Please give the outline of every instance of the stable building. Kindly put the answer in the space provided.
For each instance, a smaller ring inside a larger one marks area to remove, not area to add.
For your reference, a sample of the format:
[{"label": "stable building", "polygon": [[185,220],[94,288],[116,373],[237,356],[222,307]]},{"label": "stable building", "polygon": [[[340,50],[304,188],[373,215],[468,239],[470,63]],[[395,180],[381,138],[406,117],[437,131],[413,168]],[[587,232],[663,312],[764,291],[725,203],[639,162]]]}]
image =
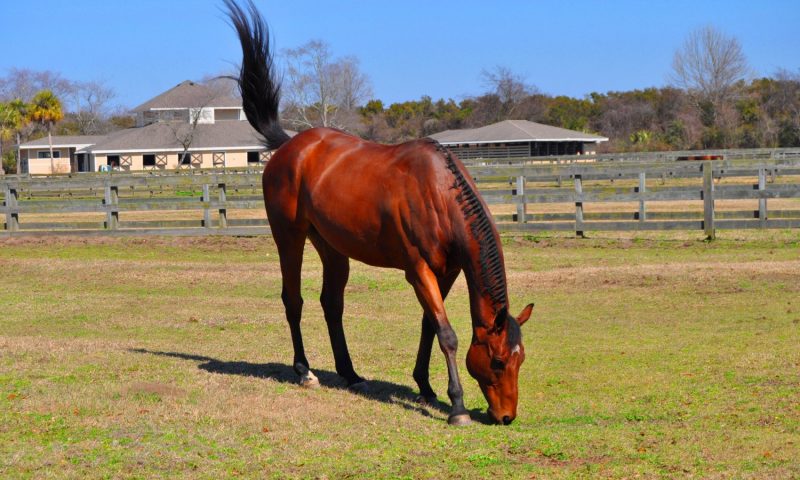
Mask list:
[{"label": "stable building", "polygon": [[595,154],[599,143],[609,141],[606,137],[566,129],[524,120],[508,120],[478,128],[468,129],[448,130],[429,136],[447,147],[462,159],[530,157]]},{"label": "stable building", "polygon": [[53,154],[52,160],[47,137],[19,145],[22,173],[42,174],[102,171],[136,171],[202,168],[244,167],[262,165],[268,160],[270,153],[263,144],[260,136],[247,121],[240,100],[220,93],[207,86],[189,81],[185,81],[133,109],[137,127],[122,130],[99,136],[52,136]]}]

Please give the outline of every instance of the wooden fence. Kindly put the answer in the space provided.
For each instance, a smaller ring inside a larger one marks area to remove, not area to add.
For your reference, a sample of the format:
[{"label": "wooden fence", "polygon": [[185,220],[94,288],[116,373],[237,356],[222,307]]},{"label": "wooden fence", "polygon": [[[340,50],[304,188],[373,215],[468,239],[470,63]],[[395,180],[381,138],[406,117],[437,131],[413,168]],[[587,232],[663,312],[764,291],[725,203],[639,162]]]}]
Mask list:
[{"label": "wooden fence", "polygon": [[[555,163],[503,161],[468,166],[501,230],[521,232],[544,231],[573,231],[580,236],[586,231],[655,230],[697,230],[712,238],[717,229],[800,228],[800,158],[795,155],[753,157],[708,161],[638,160]],[[252,235],[270,233],[263,209],[259,170],[194,170],[165,173],[93,173],[44,177],[14,176],[0,177],[2,236],[69,234],[96,235]]]}]

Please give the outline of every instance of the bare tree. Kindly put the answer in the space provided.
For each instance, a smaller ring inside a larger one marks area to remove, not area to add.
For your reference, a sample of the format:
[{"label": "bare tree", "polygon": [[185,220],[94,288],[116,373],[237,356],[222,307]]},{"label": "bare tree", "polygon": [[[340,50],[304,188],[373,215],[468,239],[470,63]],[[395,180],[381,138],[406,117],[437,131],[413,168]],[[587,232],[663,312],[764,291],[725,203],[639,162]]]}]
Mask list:
[{"label": "bare tree", "polygon": [[189,151],[197,133],[198,125],[207,121],[209,113],[208,105],[219,96],[219,92],[213,89],[207,89],[207,93],[199,99],[197,107],[188,108],[188,118],[181,120],[174,120],[165,122],[171,130],[177,143],[181,146],[182,150],[179,154],[177,168],[178,169],[185,165],[191,165],[191,155]]},{"label": "bare tree", "polygon": [[332,80],[336,83],[335,90],[336,102],[341,109],[350,112],[354,111],[371,98],[373,94],[370,79],[359,69],[359,60],[353,56],[347,56],[334,63],[331,67]]},{"label": "bare tree", "polygon": [[289,120],[301,127],[311,127],[317,125],[326,126],[334,126],[336,111],[333,91],[334,87],[331,73],[331,55],[329,47],[326,43],[318,40],[313,40],[298,48],[285,50],[284,54],[287,61],[286,75],[288,80],[285,97],[288,108],[293,114]]},{"label": "bare tree", "polygon": [[76,112],[74,118],[78,131],[82,135],[89,135],[106,133],[108,126],[105,121],[109,115],[111,107],[110,102],[116,95],[114,91],[102,82],[96,81],[89,82],[79,82],[75,83],[74,100],[76,107]]},{"label": "bare tree", "polygon": [[284,90],[284,117],[298,128],[306,128],[315,126],[344,127],[343,117],[345,113],[354,112],[357,107],[371,96],[371,89],[368,77],[360,71],[357,59],[351,56],[334,61],[328,44],[319,40],[314,40],[296,49],[288,49],[283,52],[286,62]]},{"label": "bare tree", "polygon": [[524,77],[503,66],[497,66],[492,70],[482,70],[481,77],[485,87],[488,89],[488,94],[496,96],[500,103],[496,116],[495,121],[508,119],[512,119],[515,115],[520,114],[519,108],[527,97],[538,93],[538,89],[533,85],[526,82]]},{"label": "bare tree", "polygon": [[61,99],[71,99],[75,91],[75,83],[62,77],[60,73],[49,71],[36,71],[27,69],[11,68],[6,76],[0,79],[0,100],[11,100],[15,98],[19,98],[29,102],[37,92],[44,90],[49,90],[57,97]]},{"label": "bare tree", "polygon": [[686,90],[700,101],[706,101],[716,106],[731,98],[738,83],[751,73],[747,60],[737,39],[724,33],[709,25],[691,32],[680,49],[675,52],[673,59],[671,80],[677,86]]}]

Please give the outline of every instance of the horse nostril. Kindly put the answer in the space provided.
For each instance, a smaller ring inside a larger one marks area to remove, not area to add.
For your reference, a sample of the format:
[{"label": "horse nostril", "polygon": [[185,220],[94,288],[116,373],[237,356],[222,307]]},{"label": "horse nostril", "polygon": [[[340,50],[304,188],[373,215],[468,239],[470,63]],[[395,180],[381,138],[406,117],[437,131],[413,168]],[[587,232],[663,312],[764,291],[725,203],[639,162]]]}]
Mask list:
[{"label": "horse nostril", "polygon": [[511,417],[507,416],[504,416],[502,420],[504,425],[508,425],[512,423],[512,421]]}]

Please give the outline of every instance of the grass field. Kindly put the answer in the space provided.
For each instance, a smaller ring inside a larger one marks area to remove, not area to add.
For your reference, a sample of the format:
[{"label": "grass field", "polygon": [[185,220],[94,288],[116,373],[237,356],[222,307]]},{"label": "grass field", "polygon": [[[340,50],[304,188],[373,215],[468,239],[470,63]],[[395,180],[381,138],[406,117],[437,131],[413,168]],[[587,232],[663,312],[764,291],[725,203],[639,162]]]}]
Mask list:
[{"label": "grass field", "polygon": [[[321,277],[320,262],[309,245],[304,266],[304,332],[309,358],[324,386],[311,391],[297,386],[290,368],[291,347],[279,297],[280,280],[276,250],[270,238],[8,239],[0,241],[2,276],[0,330],[0,478],[593,478],[597,477],[800,478],[800,231],[742,233],[721,231],[716,242],[700,241],[700,232],[572,239],[568,237],[504,238],[513,314],[531,300],[537,304],[531,321],[522,329],[528,358],[521,371],[519,417],[509,428],[483,424],[485,400],[462,364],[466,403],[476,422],[465,429],[446,425],[447,405],[423,408],[412,402],[417,389],[411,377],[418,337],[420,309],[401,273],[354,264],[346,296],[345,325],[357,372],[371,380],[371,396],[349,393],[336,376],[318,297]],[[461,342],[459,356],[463,359],[470,336],[466,288],[461,278],[446,304]],[[435,350],[432,365],[433,386],[445,401],[446,373],[441,355]]]}]

